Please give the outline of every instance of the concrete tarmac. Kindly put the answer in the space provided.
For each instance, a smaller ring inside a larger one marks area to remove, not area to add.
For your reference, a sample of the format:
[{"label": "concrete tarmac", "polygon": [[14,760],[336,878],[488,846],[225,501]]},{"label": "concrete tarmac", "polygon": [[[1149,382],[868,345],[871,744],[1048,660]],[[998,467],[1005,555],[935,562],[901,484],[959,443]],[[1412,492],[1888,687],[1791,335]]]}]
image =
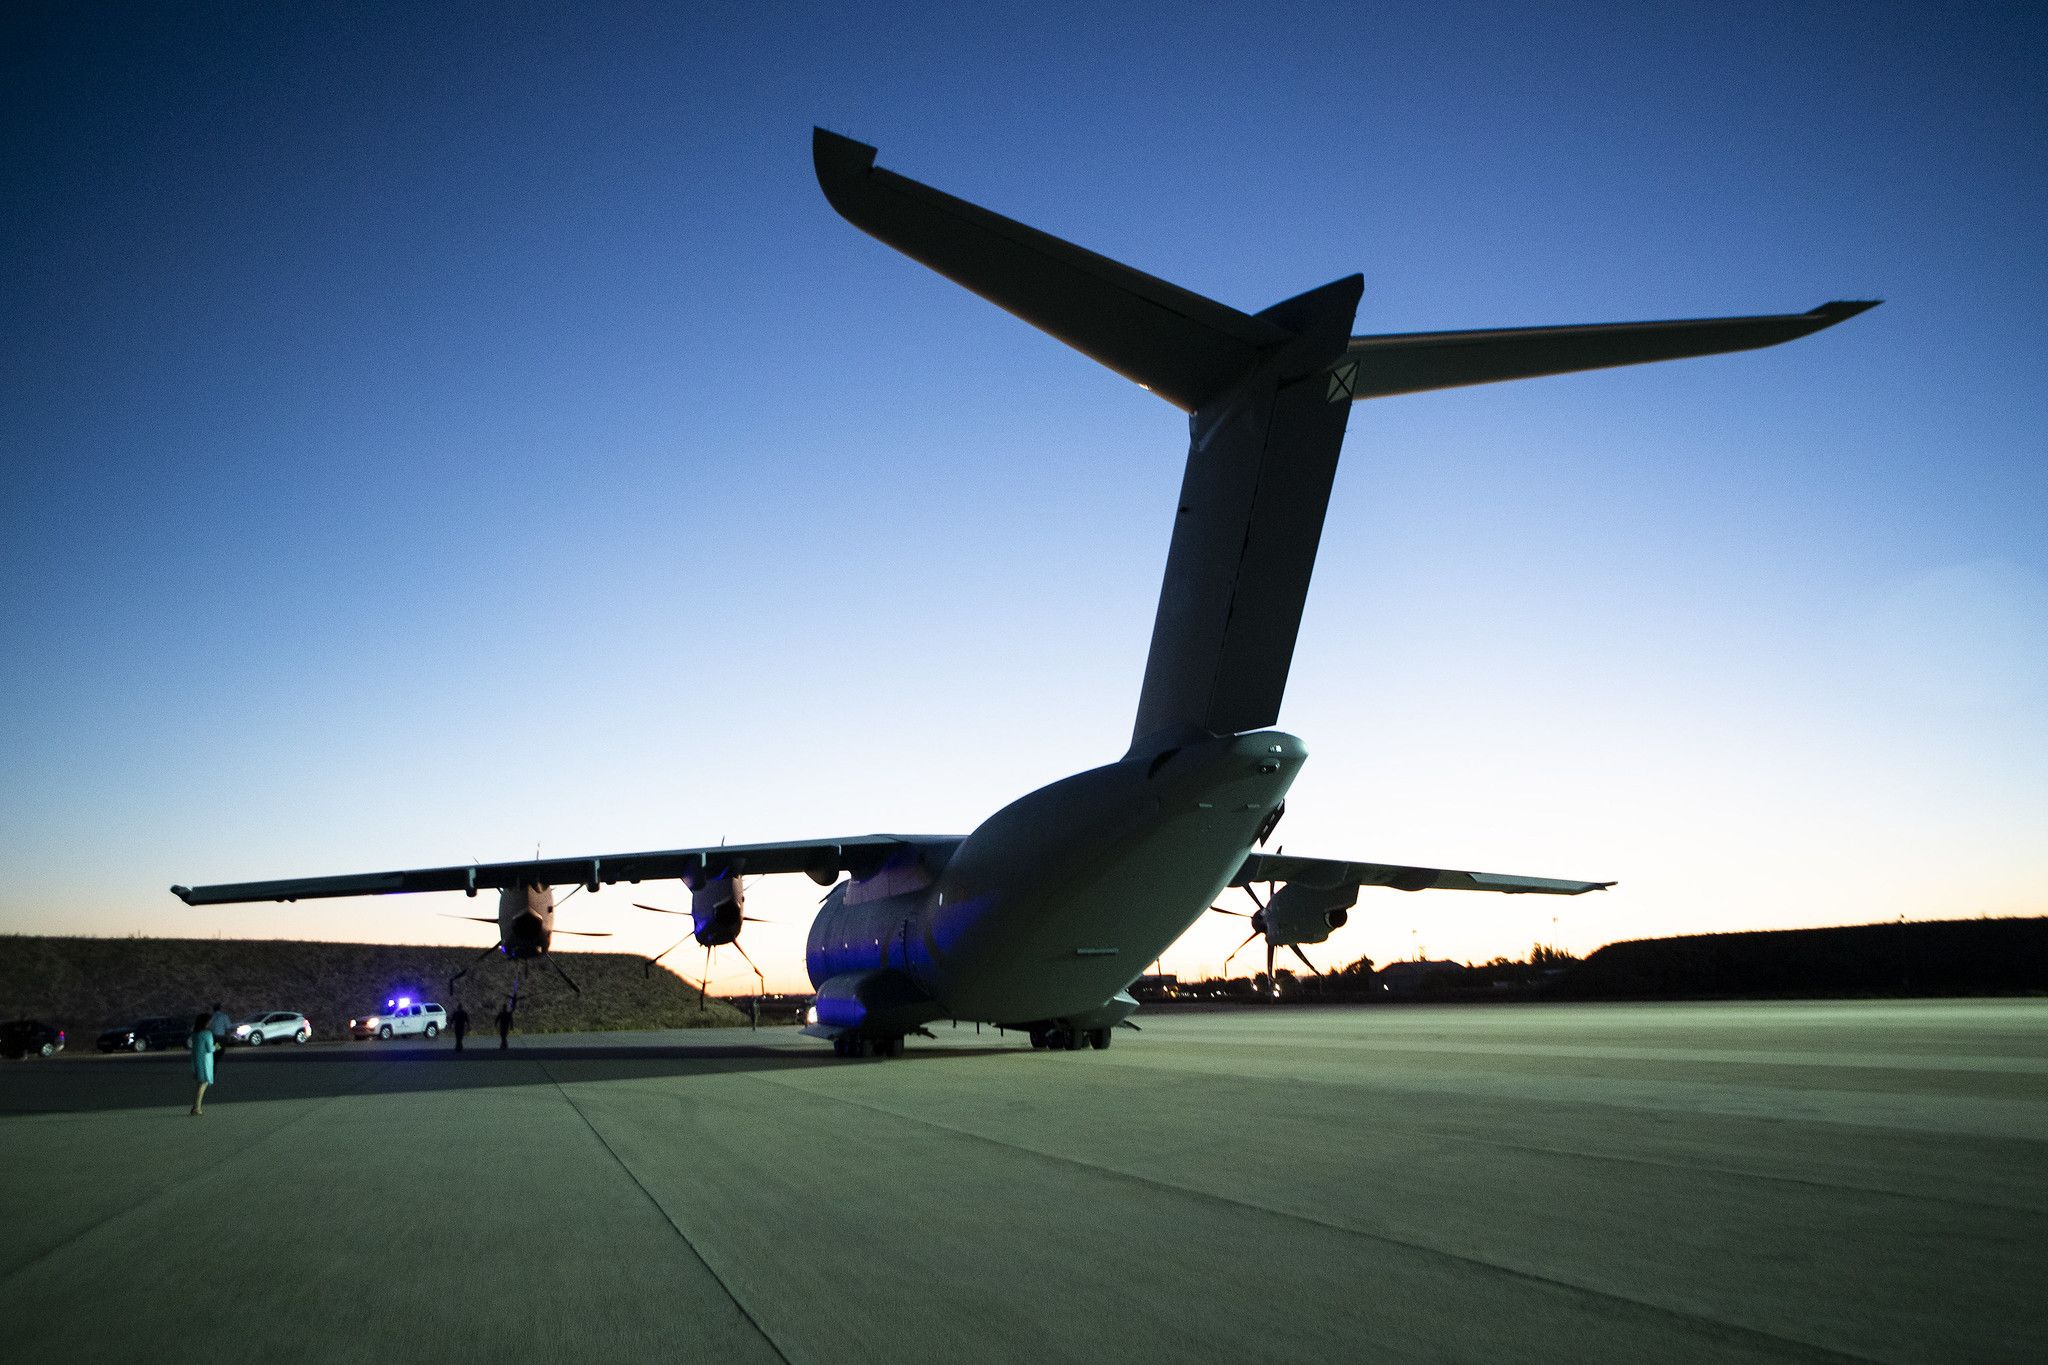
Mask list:
[{"label": "concrete tarmac", "polygon": [[790,1030],[518,1038],[513,1049],[353,1044],[229,1052],[203,1118],[189,1118],[189,1058],[92,1056],[0,1065],[0,1354],[23,1362],[578,1361],[1574,1360],[2038,1360],[2048,1357],[2048,1000],[1261,1009],[1145,1015],[1105,1053],[1032,1053],[1020,1038],[942,1027],[899,1059],[846,1061]]}]

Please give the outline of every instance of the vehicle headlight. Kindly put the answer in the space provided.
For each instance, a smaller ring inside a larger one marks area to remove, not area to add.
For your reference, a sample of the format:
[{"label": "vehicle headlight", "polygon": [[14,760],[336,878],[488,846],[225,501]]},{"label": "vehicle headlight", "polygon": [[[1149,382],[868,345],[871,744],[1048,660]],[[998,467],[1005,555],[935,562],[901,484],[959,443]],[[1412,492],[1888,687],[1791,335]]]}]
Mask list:
[{"label": "vehicle headlight", "polygon": [[808,1008],[806,1012],[806,1024],[815,1025],[818,1021],[818,1011],[816,1005]]}]

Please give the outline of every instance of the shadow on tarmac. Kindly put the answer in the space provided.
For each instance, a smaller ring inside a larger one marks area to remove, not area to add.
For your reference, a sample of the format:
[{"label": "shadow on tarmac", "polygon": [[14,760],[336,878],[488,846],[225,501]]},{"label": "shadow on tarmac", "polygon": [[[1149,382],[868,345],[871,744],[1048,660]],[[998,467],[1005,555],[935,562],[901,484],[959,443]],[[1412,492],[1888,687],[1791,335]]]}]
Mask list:
[{"label": "shadow on tarmac", "polygon": [[[906,1066],[1026,1051],[1019,1043],[917,1048],[914,1041],[899,1059],[838,1059],[824,1043],[813,1049],[734,1042],[685,1046],[551,1046],[547,1044],[472,1047],[460,1054],[448,1047],[333,1046],[303,1050],[229,1051],[217,1063],[216,1082],[207,1095],[208,1106],[257,1102],[622,1080],[681,1079],[735,1073],[885,1065]],[[0,1062],[0,1119],[138,1109],[168,1109],[182,1115],[191,1102],[192,1070],[187,1053]]]}]

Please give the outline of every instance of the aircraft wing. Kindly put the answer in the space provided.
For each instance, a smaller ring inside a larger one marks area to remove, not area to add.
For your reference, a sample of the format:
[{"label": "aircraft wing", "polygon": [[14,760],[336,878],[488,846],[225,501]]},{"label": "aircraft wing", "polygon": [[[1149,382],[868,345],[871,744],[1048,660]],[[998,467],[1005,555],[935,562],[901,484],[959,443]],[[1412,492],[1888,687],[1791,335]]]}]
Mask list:
[{"label": "aircraft wing", "polygon": [[958,842],[962,836],[868,835],[842,839],[711,846],[660,851],[472,864],[423,869],[187,887],[174,885],[170,890],[189,906],[407,893],[492,890],[509,886],[581,884],[594,892],[599,885],[701,876],[805,874],[821,885],[829,885],[844,873],[869,877],[895,855],[921,845]]},{"label": "aircraft wing", "polygon": [[1616,883],[1542,878],[1254,853],[1249,855],[1230,884],[1234,886],[1266,881],[1295,883],[1317,887],[1380,886],[1405,891],[1448,889],[1519,894],[1575,895],[1608,888]]}]

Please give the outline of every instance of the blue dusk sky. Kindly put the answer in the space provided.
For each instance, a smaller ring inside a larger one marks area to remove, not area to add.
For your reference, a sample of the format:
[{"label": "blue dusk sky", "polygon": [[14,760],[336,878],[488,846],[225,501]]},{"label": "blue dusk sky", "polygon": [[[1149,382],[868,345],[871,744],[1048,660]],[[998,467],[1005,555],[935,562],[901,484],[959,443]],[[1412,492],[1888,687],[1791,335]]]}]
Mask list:
[{"label": "blue dusk sky", "polygon": [[[4,541],[0,541],[0,931],[488,943],[459,897],[185,909],[167,885],[877,831],[960,832],[1031,787],[1119,756],[1128,738],[1185,449],[1176,410],[859,233],[828,209],[809,166],[813,123],[878,145],[880,163],[1249,311],[1360,270],[1360,333],[1800,311],[1830,299],[1884,297],[1885,306],[1812,338],[1756,353],[1370,402],[1355,409],[1280,723],[1311,749],[1278,840],[1293,852],[1621,882],[1615,892],[1569,900],[1371,891],[1317,961],[1495,954],[1681,932],[2048,911],[2048,22],[2036,4],[1567,6],[85,5],[8,5],[4,30]],[[798,986],[812,885],[759,885],[749,943],[777,986]],[[655,952],[675,933],[614,888],[565,908],[561,923]],[[1242,925],[1210,915],[1164,958],[1184,976],[1216,969]]]}]

